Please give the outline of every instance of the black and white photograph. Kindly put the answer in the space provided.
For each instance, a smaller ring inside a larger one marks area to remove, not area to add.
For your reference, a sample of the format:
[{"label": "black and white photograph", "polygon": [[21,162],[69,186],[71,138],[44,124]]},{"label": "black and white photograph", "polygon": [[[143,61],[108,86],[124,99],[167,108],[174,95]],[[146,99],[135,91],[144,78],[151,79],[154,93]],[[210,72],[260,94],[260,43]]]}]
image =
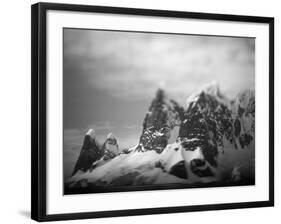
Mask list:
[{"label": "black and white photograph", "polygon": [[93,0],[35,1],[10,0],[2,1],[1,20],[1,52],[2,56],[1,73],[1,152],[0,223],[25,224],[43,223],[78,224],[241,224],[279,223],[281,211],[281,161],[281,75],[274,75],[281,73],[281,15],[278,1],[219,0],[206,1],[120,0],[97,1]]},{"label": "black and white photograph", "polygon": [[249,37],[210,36],[167,33],[155,33],[63,28],[63,148],[64,194],[76,194],[119,191],[184,188],[255,185],[255,38]]},{"label": "black and white photograph", "polygon": [[[232,13],[215,11],[195,10],[191,8],[174,8],[176,4],[162,9],[155,7],[136,7],[74,4],[40,3],[31,5],[31,139],[31,219],[38,221],[50,221],[116,217],[149,215],[147,221],[153,223],[152,215],[165,214],[164,223],[176,222],[175,213],[196,212],[187,216],[188,221],[210,222],[215,210],[235,210],[232,218],[221,217],[221,221],[231,220],[237,223],[237,211],[241,220],[260,220],[273,215],[270,210],[261,216],[255,216],[255,210],[240,217],[243,208],[273,207],[275,194],[274,149],[275,139],[274,72],[274,18],[268,14],[244,12],[245,3],[241,4],[241,10]],[[17,125],[13,125],[9,135],[19,137]],[[200,211],[213,211],[208,215],[201,216]],[[12,104],[23,103],[15,99]],[[163,223],[158,215],[155,220]],[[143,223],[145,219],[135,218]],[[251,3],[251,9],[256,7]]]}]

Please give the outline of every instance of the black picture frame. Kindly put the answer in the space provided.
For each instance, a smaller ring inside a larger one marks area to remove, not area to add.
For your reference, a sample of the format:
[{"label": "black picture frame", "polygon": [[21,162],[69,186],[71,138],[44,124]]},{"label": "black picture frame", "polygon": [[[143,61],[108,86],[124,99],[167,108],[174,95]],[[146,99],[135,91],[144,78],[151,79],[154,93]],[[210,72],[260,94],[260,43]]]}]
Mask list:
[{"label": "black picture frame", "polygon": [[[199,211],[246,208],[263,207],[274,206],[274,18],[270,17],[264,17],[201,13],[177,11],[171,11],[144,9],[111,7],[48,3],[38,3],[33,5],[32,4],[31,19],[32,28],[31,33],[31,39],[32,43],[31,48],[31,71],[32,75],[31,92],[32,97],[31,114],[32,139],[31,172],[32,176],[31,185],[31,218],[37,221],[49,221],[108,217],[171,213]],[[47,22],[47,18],[46,14],[48,10],[57,10],[81,12],[85,12],[89,13],[93,12],[130,15],[134,15],[159,17],[199,19],[223,21],[246,22],[269,24],[269,123],[269,200],[265,201],[203,205],[150,208],[140,209],[121,210],[94,212],[59,214],[48,215],[46,211],[46,146],[47,142],[46,138],[47,118],[46,109],[47,111],[46,98],[46,39],[47,33],[46,28]]]}]

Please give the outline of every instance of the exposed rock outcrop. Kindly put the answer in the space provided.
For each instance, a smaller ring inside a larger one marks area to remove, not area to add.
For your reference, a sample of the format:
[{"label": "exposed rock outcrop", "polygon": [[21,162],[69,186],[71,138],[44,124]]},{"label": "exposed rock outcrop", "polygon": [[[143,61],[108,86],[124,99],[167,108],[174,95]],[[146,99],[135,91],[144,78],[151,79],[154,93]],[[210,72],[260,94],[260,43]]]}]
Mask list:
[{"label": "exposed rock outcrop", "polygon": [[140,138],[140,143],[145,150],[154,150],[160,154],[167,145],[170,138],[175,127],[180,125],[181,121],[181,117],[183,116],[183,108],[177,103],[175,101],[168,98],[163,90],[159,89],[156,94],[155,98],[152,102],[146,115],[143,124],[143,130],[142,134]]},{"label": "exposed rock outcrop", "polygon": [[92,129],[90,129],[85,135],[81,151],[73,171],[72,174],[73,176],[79,170],[84,171],[84,172],[90,169],[93,163],[98,160],[104,155],[104,151],[101,148],[97,143],[96,140],[95,131]]}]

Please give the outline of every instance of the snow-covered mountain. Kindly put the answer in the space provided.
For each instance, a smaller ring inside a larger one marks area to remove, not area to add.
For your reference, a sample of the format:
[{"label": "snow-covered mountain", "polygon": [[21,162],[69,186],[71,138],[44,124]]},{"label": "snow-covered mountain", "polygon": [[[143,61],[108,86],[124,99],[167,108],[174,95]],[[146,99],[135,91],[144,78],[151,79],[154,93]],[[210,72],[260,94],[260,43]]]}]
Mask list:
[{"label": "snow-covered mountain", "polygon": [[87,133],[78,159],[72,175],[65,183],[66,191],[71,192],[75,189],[82,193],[85,188],[88,193],[96,187],[153,185],[177,183],[186,186],[193,186],[197,184],[209,186],[208,184],[215,183],[219,186],[243,184],[254,184],[255,170],[255,150],[255,121],[255,97],[254,92],[249,90],[239,93],[232,101],[222,94],[217,84],[213,83],[196,93],[190,95],[184,107],[169,98],[163,90],[158,90],[144,118],[143,129],[139,142],[133,147],[127,150],[118,149],[117,139],[110,133],[102,147],[97,145],[95,139],[94,130]]}]

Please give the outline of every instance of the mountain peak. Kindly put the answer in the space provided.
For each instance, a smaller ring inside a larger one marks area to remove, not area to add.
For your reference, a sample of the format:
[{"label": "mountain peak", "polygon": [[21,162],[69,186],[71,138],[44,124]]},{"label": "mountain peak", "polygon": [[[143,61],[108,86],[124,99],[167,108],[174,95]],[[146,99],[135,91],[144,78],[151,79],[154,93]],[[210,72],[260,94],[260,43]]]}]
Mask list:
[{"label": "mountain peak", "polygon": [[96,134],[94,130],[95,129],[89,129],[87,133],[85,134],[88,136],[93,137],[91,138],[95,139]]},{"label": "mountain peak", "polygon": [[220,89],[219,84],[217,81],[212,81],[212,82],[205,86],[200,90],[197,92],[193,93],[188,97],[186,102],[187,108],[189,107],[190,103],[197,101],[200,97],[205,96],[205,94],[210,95],[214,97],[219,101],[222,102],[227,103],[226,97],[222,94]]},{"label": "mountain peak", "polygon": [[164,90],[162,88],[158,88],[158,90],[156,92],[155,100],[158,101],[162,101],[160,102],[164,101],[165,97],[166,99],[166,94]]},{"label": "mountain peak", "polygon": [[207,94],[214,95],[212,96],[217,96],[221,98],[223,97],[220,90],[219,83],[216,81],[212,81],[212,82],[204,87],[204,88],[200,91],[205,93]]},{"label": "mountain peak", "polygon": [[148,111],[144,119],[143,124],[143,130],[142,134],[140,138],[140,142],[146,150],[154,150],[159,153],[165,148],[172,134],[172,130],[181,123],[180,117],[183,113],[183,109],[177,102],[173,100],[168,97],[163,89],[159,88],[156,93],[156,95],[148,109]]},{"label": "mountain peak", "polygon": [[72,176],[75,175],[78,170],[85,172],[88,170],[89,170],[93,163],[101,158],[103,154],[103,152],[97,143],[95,137],[95,132],[93,129],[89,129],[87,133],[85,134],[81,150],[77,161],[76,162],[74,169],[72,173]]},{"label": "mountain peak", "polygon": [[106,138],[107,139],[115,140],[116,139],[114,135],[111,133],[109,133]]}]

